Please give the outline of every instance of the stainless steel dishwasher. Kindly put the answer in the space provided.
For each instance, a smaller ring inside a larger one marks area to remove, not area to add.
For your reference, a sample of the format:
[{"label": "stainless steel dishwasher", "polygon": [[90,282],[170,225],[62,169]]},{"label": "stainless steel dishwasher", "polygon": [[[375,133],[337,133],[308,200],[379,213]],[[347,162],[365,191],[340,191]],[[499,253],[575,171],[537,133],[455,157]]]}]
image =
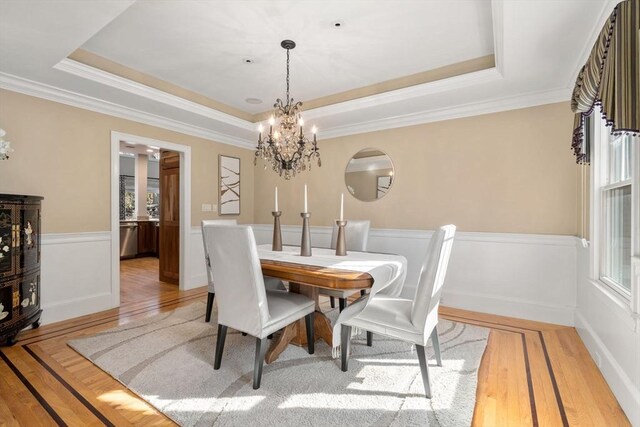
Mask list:
[{"label": "stainless steel dishwasher", "polygon": [[138,240],[138,226],[136,222],[132,222],[128,223],[120,223],[120,258],[124,258],[133,257],[137,255]]}]

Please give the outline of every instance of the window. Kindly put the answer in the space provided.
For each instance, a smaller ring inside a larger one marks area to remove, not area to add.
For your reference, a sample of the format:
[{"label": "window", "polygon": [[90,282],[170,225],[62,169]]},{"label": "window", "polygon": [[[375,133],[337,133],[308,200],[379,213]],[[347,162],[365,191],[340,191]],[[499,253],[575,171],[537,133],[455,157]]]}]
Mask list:
[{"label": "window", "polygon": [[600,114],[597,110],[591,118],[592,126],[592,146],[594,155],[592,159],[593,189],[593,223],[592,238],[594,250],[593,264],[594,268],[593,276],[625,299],[631,301],[633,289],[632,260],[640,245],[639,220],[640,165],[638,143],[631,135],[612,136],[603,121],[599,119]]}]

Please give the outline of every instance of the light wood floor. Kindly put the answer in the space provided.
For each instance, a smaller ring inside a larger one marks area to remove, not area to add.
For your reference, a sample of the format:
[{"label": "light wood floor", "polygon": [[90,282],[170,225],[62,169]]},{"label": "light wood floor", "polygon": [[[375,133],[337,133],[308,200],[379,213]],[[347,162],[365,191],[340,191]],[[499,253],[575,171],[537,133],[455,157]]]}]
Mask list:
[{"label": "light wood floor", "polygon": [[[206,298],[206,287],[180,293],[176,286],[157,281],[157,269],[150,274],[148,267],[153,265],[153,259],[128,260],[122,266],[122,304],[119,308],[22,332],[16,345],[0,349],[0,425],[36,426],[41,425],[173,425],[171,421],[131,393],[118,382],[69,348],[65,343],[70,339],[95,333],[139,318],[174,309]],[[628,421],[574,329],[565,327],[442,307],[440,316],[455,321],[484,326],[491,329],[488,343],[478,376],[477,402],[473,420],[473,426],[629,426]]]}]

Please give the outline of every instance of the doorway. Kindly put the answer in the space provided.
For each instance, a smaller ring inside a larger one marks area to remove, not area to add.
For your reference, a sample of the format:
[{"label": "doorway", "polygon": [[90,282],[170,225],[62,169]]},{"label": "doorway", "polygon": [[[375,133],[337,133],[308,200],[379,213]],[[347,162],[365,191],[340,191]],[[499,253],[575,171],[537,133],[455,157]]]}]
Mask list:
[{"label": "doorway", "polygon": [[[188,233],[190,229],[190,168],[191,158],[190,147],[163,141],[115,132],[111,133],[111,227],[112,245],[111,278],[113,307],[119,306],[123,301],[159,295],[170,287],[184,290],[186,286],[187,269]],[[163,215],[169,221],[162,238]],[[163,212],[163,193],[170,198],[164,200],[169,211]],[[163,157],[165,157],[165,182],[163,190]],[[125,276],[122,281],[127,285],[121,288],[121,274]]]}]

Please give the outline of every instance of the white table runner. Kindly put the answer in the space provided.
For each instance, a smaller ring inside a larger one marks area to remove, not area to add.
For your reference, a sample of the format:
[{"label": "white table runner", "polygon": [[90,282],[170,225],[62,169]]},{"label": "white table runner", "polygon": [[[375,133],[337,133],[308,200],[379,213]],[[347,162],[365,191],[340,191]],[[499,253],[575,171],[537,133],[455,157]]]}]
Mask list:
[{"label": "white table runner", "polygon": [[[379,293],[391,296],[397,296],[401,293],[407,270],[407,261],[405,257],[399,255],[349,251],[346,256],[335,256],[335,249],[317,248],[312,248],[312,256],[304,257],[299,255],[300,247],[284,246],[282,251],[272,251],[270,244],[258,245],[258,252],[260,259],[331,268],[350,271],[366,272],[371,275],[374,280],[369,296]],[[333,329],[333,356],[338,358],[340,341],[340,324],[359,313],[366,305],[367,300],[362,300],[357,303],[347,307],[340,315]]]}]

